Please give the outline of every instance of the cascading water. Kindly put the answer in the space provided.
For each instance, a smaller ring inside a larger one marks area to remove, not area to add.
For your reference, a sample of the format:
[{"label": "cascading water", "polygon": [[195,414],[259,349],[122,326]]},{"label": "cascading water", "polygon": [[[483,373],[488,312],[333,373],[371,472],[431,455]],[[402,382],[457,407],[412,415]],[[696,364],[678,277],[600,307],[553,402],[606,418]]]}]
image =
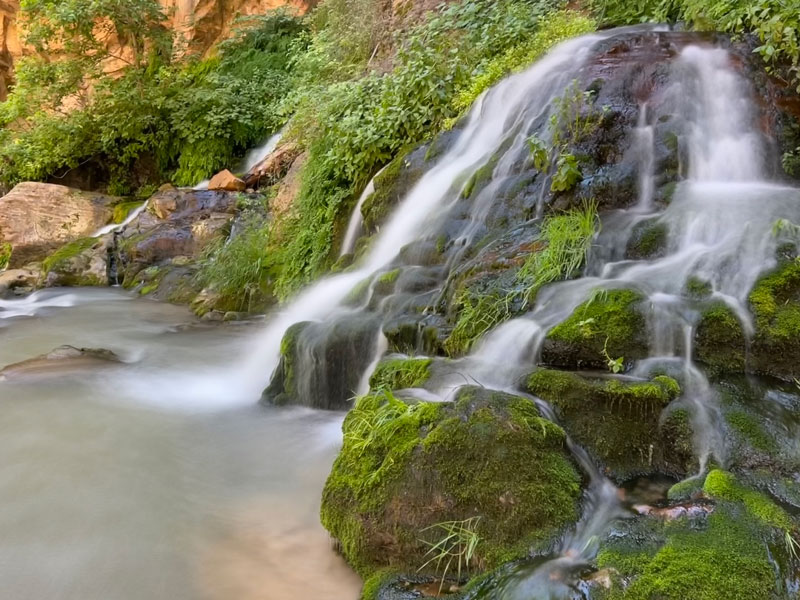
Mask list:
[{"label": "cascading water", "polygon": [[[693,336],[700,313],[684,293],[691,280],[702,281],[710,287],[710,300],[730,305],[750,332],[747,296],[759,275],[774,264],[776,241],[770,230],[778,219],[799,220],[798,190],[768,183],[764,173],[766,151],[753,109],[752,92],[734,68],[727,51],[715,47],[690,45],[672,63],[669,83],[660,95],[640,104],[638,124],[630,141],[638,183],[638,201],[628,209],[603,213],[604,230],[596,240],[583,277],[541,288],[531,312],[490,332],[471,356],[453,363],[458,367],[449,375],[439,375],[425,393],[446,401],[462,385],[471,383],[516,393],[517,378],[530,369],[548,332],[599,290],[633,289],[642,295],[650,334],[649,359],[641,360],[631,375],[645,377],[659,369],[682,375],[683,405],[690,406],[700,472],[711,455],[723,465],[726,452],[718,429],[715,393],[702,371],[693,363]],[[324,279],[304,292],[266,327],[252,352],[253,359],[245,369],[255,389],[278,364],[280,340],[288,328],[299,321],[334,322],[377,311],[390,321],[393,307],[409,301],[402,285],[406,274],[424,272],[438,280],[426,297],[427,307],[441,297],[444,282],[486,231],[486,220],[495,216],[499,198],[505,198],[511,182],[520,188],[519,167],[527,158],[527,139],[534,132],[545,138],[552,104],[581,73],[592,47],[621,33],[617,31],[580,38],[562,45],[528,71],[507,79],[479,100],[449,151],[428,171],[397,208],[362,262],[352,271]],[[573,533],[562,540],[558,558],[530,568],[523,567],[498,587],[496,598],[569,597],[571,577],[596,553],[596,538],[612,520],[626,514],[616,487],[602,475],[583,450],[571,443],[573,454],[590,479],[584,518]],[[678,170],[686,178],[675,186],[671,199],[656,201],[657,167],[654,149],[657,128],[665,121],[678,131]],[[666,251],[656,258],[625,259],[625,249],[636,226],[647,222],[667,230]],[[425,249],[446,226],[450,242],[444,266],[425,267]],[[393,266],[402,270],[392,293],[377,304],[370,299],[379,276]],[[346,300],[358,283],[368,282],[366,299],[355,304]],[[366,373],[359,371],[352,386],[362,391],[376,360],[370,357]],[[473,195],[474,175],[479,171],[489,172],[488,183]],[[378,331],[378,344],[364,350],[371,357],[384,353],[383,338]],[[541,186],[532,217],[541,215],[545,191]],[[556,418],[549,406],[536,399],[544,416]],[[324,368],[318,361],[300,365],[300,370]],[[359,222],[360,205],[350,223]],[[343,253],[354,244],[349,235]]]}]

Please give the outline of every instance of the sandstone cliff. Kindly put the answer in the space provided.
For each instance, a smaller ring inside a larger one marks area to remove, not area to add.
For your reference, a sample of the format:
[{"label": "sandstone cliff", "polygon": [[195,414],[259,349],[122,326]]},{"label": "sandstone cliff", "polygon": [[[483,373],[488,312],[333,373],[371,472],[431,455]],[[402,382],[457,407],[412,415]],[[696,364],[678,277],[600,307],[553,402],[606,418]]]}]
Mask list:
[{"label": "sandstone cliff", "polygon": [[[203,52],[229,33],[235,19],[240,15],[263,14],[269,10],[284,6],[290,6],[304,12],[318,0],[159,0],[170,16],[170,26],[178,34],[183,37],[192,49]],[[26,52],[21,40],[22,35],[18,28],[16,18],[19,8],[19,0],[0,0],[0,100],[5,99],[9,84],[13,77],[14,60]]]}]

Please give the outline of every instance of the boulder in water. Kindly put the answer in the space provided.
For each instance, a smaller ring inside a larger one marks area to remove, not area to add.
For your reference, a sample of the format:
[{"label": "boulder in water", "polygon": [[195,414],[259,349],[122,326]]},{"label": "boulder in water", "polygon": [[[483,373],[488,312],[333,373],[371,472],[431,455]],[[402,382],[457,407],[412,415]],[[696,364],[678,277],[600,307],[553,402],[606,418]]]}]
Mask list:
[{"label": "boulder in water", "polygon": [[12,380],[17,379],[52,376],[111,366],[121,363],[118,356],[110,350],[90,348],[77,348],[68,344],[57,348],[46,354],[7,366],[0,371],[0,379]]},{"label": "boulder in water", "polygon": [[527,380],[527,391],[551,403],[561,424],[572,438],[589,452],[595,462],[602,467],[611,478],[620,483],[639,475],[660,473],[683,477],[693,468],[692,434],[686,411],[681,409],[665,414],[664,409],[681,394],[677,381],[665,376],[659,376],[650,381],[627,381],[616,378],[587,377],[568,372],[543,369],[532,374]]},{"label": "boulder in water", "polygon": [[0,272],[0,298],[10,295],[23,294],[32,291],[35,287],[41,276],[39,269],[30,266],[26,268],[12,269],[4,272]]},{"label": "boulder in water", "polygon": [[365,578],[384,568],[434,575],[435,565],[427,564],[430,547],[447,535],[447,525],[460,527],[460,534],[480,538],[470,565],[471,575],[528,553],[532,544],[547,544],[560,529],[577,519],[577,506],[581,491],[581,479],[568,453],[564,430],[542,417],[529,399],[475,387],[461,388],[454,403],[403,401],[384,391],[360,398],[344,422],[344,445],[324,489],[321,514],[323,524],[338,541],[344,557]]}]

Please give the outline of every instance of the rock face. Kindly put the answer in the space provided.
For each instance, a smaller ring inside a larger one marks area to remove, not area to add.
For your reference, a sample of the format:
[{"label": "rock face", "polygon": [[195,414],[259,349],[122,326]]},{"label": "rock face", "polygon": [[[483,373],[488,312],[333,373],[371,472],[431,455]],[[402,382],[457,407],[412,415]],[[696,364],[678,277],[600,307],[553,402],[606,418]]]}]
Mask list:
[{"label": "rock face", "polygon": [[108,235],[101,238],[82,238],[64,246],[43,261],[42,266],[45,278],[43,283],[46,287],[69,286],[105,286],[109,284],[108,265],[108,259],[113,243],[112,236]]},{"label": "rock face", "polygon": [[120,199],[102,194],[85,192],[58,185],[28,182],[19,184],[0,200],[0,242],[11,243],[12,253],[9,266],[15,268],[42,259],[55,249],[64,244],[92,234],[112,219],[113,213],[112,205]]},{"label": "rock face", "polygon": [[9,380],[45,376],[55,376],[88,369],[112,366],[119,363],[120,359],[114,352],[105,349],[79,348],[66,345],[57,348],[46,354],[7,366],[0,371],[0,378]]},{"label": "rock face", "polygon": [[[114,278],[128,288],[139,287],[142,293],[155,293],[168,275],[172,282],[162,290],[165,294],[186,292],[193,271],[191,258],[196,257],[207,245],[220,237],[231,223],[236,207],[236,194],[220,191],[179,190],[171,186],[164,186],[149,201],[148,210],[144,211],[117,235],[113,257],[114,263],[112,271]],[[179,298],[185,301],[189,298]]]},{"label": "rock face", "polygon": [[482,539],[470,566],[472,574],[527,553],[532,543],[546,543],[558,530],[576,519],[581,480],[566,449],[564,432],[556,425],[542,418],[531,400],[472,387],[462,389],[454,403],[405,402],[383,392],[361,398],[344,422],[344,445],[324,489],[321,514],[323,524],[339,542],[346,560],[365,578],[384,568],[433,574],[435,566],[423,567],[429,546],[447,533],[435,524],[457,520]]},{"label": "rock face", "polygon": [[285,176],[301,154],[301,148],[295,143],[290,143],[280,146],[266,157],[263,161],[254,166],[248,173],[244,175],[244,181],[247,187],[256,188],[262,185],[270,185],[279,181]]},{"label": "rock face", "polygon": [[[190,50],[203,53],[229,34],[236,18],[241,15],[257,15],[276,8],[287,6],[299,11],[304,12],[316,4],[316,0],[158,0],[169,16],[168,26],[185,42]],[[21,42],[22,34],[17,23],[20,0],[2,0],[0,4],[0,101],[4,100],[9,86],[13,79],[14,62],[28,51]]]}]

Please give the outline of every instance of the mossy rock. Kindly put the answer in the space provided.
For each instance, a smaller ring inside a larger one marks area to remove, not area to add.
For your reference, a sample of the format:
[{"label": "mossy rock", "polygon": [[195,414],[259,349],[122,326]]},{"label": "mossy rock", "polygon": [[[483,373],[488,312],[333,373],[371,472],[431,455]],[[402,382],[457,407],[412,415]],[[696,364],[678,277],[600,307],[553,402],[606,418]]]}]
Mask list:
[{"label": "mossy rock", "polygon": [[[731,598],[735,600],[782,598],[790,596],[783,586],[782,577],[776,577],[775,566],[790,567],[790,562],[784,536],[794,527],[790,516],[767,496],[744,485],[731,473],[716,469],[708,473],[702,486],[703,497],[715,504],[691,517],[681,517],[674,521],[640,517],[626,525],[624,536],[617,530],[603,542],[597,558],[598,566],[615,574],[613,588],[599,594],[600,600],[650,600],[655,598],[667,600]],[[692,480],[693,494],[702,480]],[[794,576],[791,572],[785,572],[786,581]]]},{"label": "mossy rock", "polygon": [[626,258],[633,260],[651,260],[663,257],[666,253],[668,240],[668,235],[669,231],[666,225],[657,221],[646,221],[636,226],[633,231],[627,245],[626,254]]},{"label": "mossy rock", "polygon": [[296,324],[289,328],[281,343],[281,361],[262,397],[265,402],[279,405],[292,404],[328,410],[340,410],[349,408],[366,368],[372,361],[377,335],[378,324],[375,320],[361,316],[347,316],[332,321],[317,323],[307,323]]},{"label": "mossy rock", "polygon": [[741,372],[745,371],[746,355],[746,340],[742,325],[738,318],[728,306],[722,302],[714,302],[704,310],[695,332],[695,358],[716,372]]},{"label": "mossy rock", "polygon": [[797,359],[800,354],[800,261],[794,260],[784,263],[771,273],[761,278],[749,296],[749,300],[755,323],[755,335],[752,344],[750,366],[756,372],[773,376],[787,380],[800,376],[800,363]]},{"label": "mossy rock", "polygon": [[42,265],[46,286],[108,286],[107,261],[107,251],[105,243],[96,237],[78,239],[63,246],[44,260]]},{"label": "mossy rock", "polygon": [[374,179],[374,186],[375,190],[364,202],[362,206],[363,226],[365,231],[368,235],[376,232],[379,227],[383,224],[394,209],[404,198],[425,172],[425,148],[401,151]]},{"label": "mossy rock", "polygon": [[[582,481],[569,455],[563,429],[541,417],[534,404],[527,399],[480,388],[462,388],[454,403],[405,402],[385,391],[360,398],[343,425],[344,444],[324,488],[321,513],[322,523],[339,542],[344,557],[365,578],[388,566],[403,572],[415,572],[426,563],[429,546],[442,536],[437,524],[475,518],[473,528],[480,539],[470,573],[474,574],[527,554],[531,544],[553,539],[562,528],[576,520]],[[435,568],[429,564],[421,573],[435,576]]]},{"label": "mossy rock", "polygon": [[568,368],[607,368],[609,357],[614,360],[622,358],[624,363],[647,356],[646,321],[639,308],[644,297],[632,290],[612,290],[601,293],[579,306],[570,317],[549,332],[543,345],[541,359],[545,365]]},{"label": "mossy rock", "polygon": [[[723,598],[733,600],[769,599],[788,596],[780,595],[767,542],[780,543],[778,533],[761,523],[740,505],[727,503],[716,507],[710,515],[694,518],[685,517],[674,522],[656,523],[650,518],[639,518],[638,528],[651,528],[645,535],[635,532],[628,536],[615,536],[601,550],[597,558],[598,566],[614,574],[612,589],[598,591],[597,598],[601,600],[717,600]],[[652,528],[660,531],[653,536]]]},{"label": "mossy rock", "polygon": [[662,416],[662,412],[680,393],[680,387],[675,380],[665,376],[655,377],[652,381],[630,382],[609,378],[604,379],[588,378],[569,372],[542,369],[529,376],[526,383],[528,391],[551,404],[560,422],[577,443],[586,449],[597,463],[617,482],[622,482],[635,476],[657,472],[673,475],[683,476],[691,469],[693,461],[690,426],[686,412],[678,411]]},{"label": "mossy rock", "polygon": [[380,362],[376,368],[370,379],[370,386],[372,390],[395,390],[421,387],[429,378],[432,359],[399,358],[391,357]]},{"label": "mossy rock", "polygon": [[123,201],[125,202],[120,202],[114,205],[113,210],[112,222],[116,224],[120,224],[124,222],[132,212],[142,206],[145,203],[142,201]]}]

